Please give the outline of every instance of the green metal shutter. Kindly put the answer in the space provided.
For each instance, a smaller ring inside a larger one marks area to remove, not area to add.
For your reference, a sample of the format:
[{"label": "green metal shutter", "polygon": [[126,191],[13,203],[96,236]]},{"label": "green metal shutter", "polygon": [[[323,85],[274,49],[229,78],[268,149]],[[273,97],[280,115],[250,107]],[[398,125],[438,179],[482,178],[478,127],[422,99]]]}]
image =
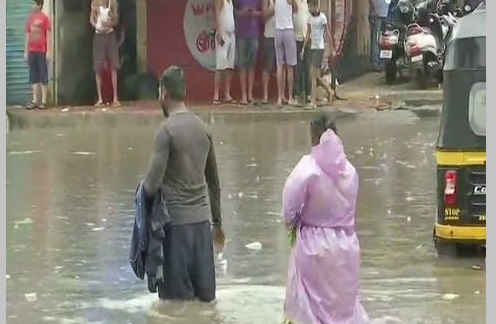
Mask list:
[{"label": "green metal shutter", "polygon": [[21,105],[26,103],[31,99],[28,66],[23,58],[25,39],[25,25],[28,17],[32,10],[32,1],[18,0],[7,0],[6,13],[6,102],[8,106],[17,105]]}]

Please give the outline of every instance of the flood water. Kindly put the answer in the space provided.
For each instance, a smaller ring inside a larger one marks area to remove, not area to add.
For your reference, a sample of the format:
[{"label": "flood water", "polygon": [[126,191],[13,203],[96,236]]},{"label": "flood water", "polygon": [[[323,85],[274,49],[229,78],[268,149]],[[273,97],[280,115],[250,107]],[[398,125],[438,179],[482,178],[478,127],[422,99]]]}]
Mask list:
[{"label": "flood water", "polygon": [[[218,270],[218,300],[216,305],[158,305],[156,296],[148,293],[146,283],[136,280],[127,260],[130,236],[134,217],[134,191],[147,168],[155,129],[160,120],[152,116],[147,123],[114,120],[105,126],[87,122],[63,128],[11,131],[7,137],[7,323],[114,323],[265,324],[280,323],[289,250],[286,232],[280,221],[281,192],[286,176],[302,155],[310,151],[307,121],[267,118],[258,121],[228,118],[212,120],[211,128],[214,135],[222,187],[223,220],[228,240],[224,256],[228,263],[225,272]],[[437,259],[432,244],[432,230],[435,212],[435,143],[439,122],[438,118],[420,119],[407,112],[381,112],[338,122],[338,129],[351,160],[359,170],[361,185],[357,219],[362,248],[362,300],[370,316],[378,323],[485,324],[485,272],[473,270],[471,266],[484,261],[469,259]],[[261,250],[249,250],[245,245],[260,241]]]}]

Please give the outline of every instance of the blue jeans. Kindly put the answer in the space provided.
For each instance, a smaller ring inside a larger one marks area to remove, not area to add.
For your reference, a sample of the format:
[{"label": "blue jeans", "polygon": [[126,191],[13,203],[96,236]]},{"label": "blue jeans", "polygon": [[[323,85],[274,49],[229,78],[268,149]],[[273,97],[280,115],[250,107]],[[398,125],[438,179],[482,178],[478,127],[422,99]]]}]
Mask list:
[{"label": "blue jeans", "polygon": [[383,69],[383,63],[380,58],[380,39],[382,32],[382,27],[387,18],[383,17],[380,17],[374,16],[376,17],[370,17],[371,33],[371,45],[370,58],[373,69]]}]

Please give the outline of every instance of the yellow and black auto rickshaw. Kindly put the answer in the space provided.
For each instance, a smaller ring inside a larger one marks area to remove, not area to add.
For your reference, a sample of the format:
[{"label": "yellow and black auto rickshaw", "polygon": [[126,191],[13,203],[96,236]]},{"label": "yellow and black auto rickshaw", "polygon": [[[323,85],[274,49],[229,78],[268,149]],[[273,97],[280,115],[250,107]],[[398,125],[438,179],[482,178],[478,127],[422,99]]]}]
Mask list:
[{"label": "yellow and black auto rickshaw", "polygon": [[485,248],[486,236],[486,11],[484,2],[477,10],[459,20],[447,45],[443,87],[444,89],[442,114],[437,146],[437,212],[434,230],[434,241],[438,254],[452,254],[464,246]]}]

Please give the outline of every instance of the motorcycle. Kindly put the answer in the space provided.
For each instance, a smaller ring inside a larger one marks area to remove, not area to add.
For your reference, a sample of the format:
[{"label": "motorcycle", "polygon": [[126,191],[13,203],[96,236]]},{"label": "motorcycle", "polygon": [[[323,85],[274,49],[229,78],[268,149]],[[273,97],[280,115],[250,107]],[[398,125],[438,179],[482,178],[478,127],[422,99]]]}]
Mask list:
[{"label": "motorcycle", "polygon": [[426,89],[428,80],[432,77],[436,78],[439,83],[442,83],[443,70],[445,55],[445,50],[446,42],[457,19],[452,14],[440,15],[435,12],[423,12],[424,16],[418,16],[415,23],[411,24],[407,27],[405,46],[405,52],[409,60],[411,70],[418,85],[422,89]]},{"label": "motorcycle", "polygon": [[391,18],[386,23],[380,39],[380,59],[385,62],[385,75],[386,83],[390,85],[396,81],[397,74],[402,75],[402,71],[408,68],[408,59],[405,52],[404,44],[406,36],[407,25],[413,21],[414,14],[413,11],[414,8],[410,0],[400,0],[396,6],[392,11],[393,13]]}]

